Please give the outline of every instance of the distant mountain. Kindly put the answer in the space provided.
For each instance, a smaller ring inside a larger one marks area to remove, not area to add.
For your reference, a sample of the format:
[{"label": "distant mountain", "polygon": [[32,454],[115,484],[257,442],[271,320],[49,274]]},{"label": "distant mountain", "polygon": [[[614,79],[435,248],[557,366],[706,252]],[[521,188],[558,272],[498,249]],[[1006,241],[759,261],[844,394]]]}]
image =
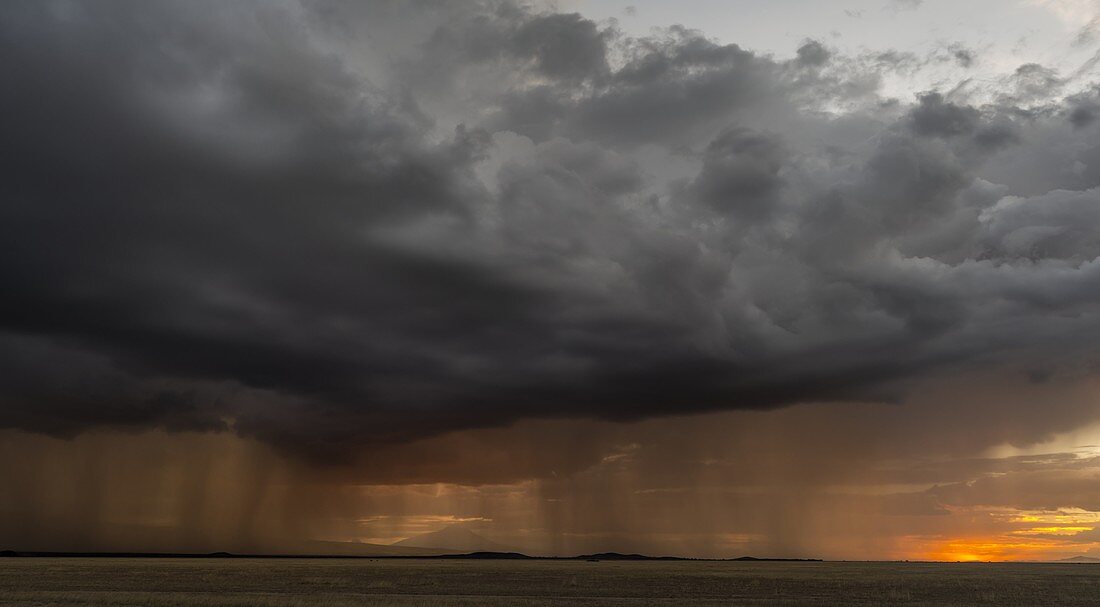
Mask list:
[{"label": "distant mountain", "polygon": [[440,530],[415,536],[396,542],[390,546],[399,547],[443,550],[472,553],[477,552],[502,553],[518,552],[517,549],[490,540],[461,525],[451,525]]},{"label": "distant mountain", "polygon": [[1080,556],[1069,557],[1071,558],[1060,559],[1054,562],[1067,563],[1100,563],[1100,558],[1078,555]]},{"label": "distant mountain", "polygon": [[533,557],[525,554],[514,552],[474,552],[463,554],[452,554],[442,555],[432,558],[451,559],[474,560],[539,560],[543,557]]},{"label": "distant mountain", "polygon": [[688,560],[677,557],[657,556],[651,556],[632,553],[628,554],[613,552],[603,552],[605,553],[586,554],[573,557],[568,557],[573,559],[594,560],[625,561],[652,560]]}]

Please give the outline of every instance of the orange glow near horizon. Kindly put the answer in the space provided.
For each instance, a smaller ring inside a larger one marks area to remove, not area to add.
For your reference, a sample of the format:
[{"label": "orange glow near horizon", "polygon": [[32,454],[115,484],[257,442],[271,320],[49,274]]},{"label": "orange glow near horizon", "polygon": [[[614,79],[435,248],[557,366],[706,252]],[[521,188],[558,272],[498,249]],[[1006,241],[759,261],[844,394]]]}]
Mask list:
[{"label": "orange glow near horizon", "polygon": [[920,560],[953,562],[1012,561],[1048,561],[1078,555],[1091,548],[1094,544],[1071,543],[1050,539],[1036,539],[1027,537],[1027,533],[1003,536],[955,538],[936,543],[928,550],[919,556]]},{"label": "orange glow near horizon", "polygon": [[955,562],[1050,561],[1100,552],[1100,542],[1091,541],[1091,532],[1100,528],[1100,513],[1074,508],[1062,508],[1047,511],[1001,507],[951,507],[950,511],[955,515],[993,522],[993,528],[972,535],[910,536],[905,539],[899,552],[911,560]]}]

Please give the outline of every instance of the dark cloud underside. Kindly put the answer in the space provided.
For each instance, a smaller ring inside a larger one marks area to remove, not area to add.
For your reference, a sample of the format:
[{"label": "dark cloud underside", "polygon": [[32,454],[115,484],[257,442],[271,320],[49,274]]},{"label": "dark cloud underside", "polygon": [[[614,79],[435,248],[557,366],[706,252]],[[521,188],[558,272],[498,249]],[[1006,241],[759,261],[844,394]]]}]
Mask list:
[{"label": "dark cloud underside", "polygon": [[677,26],[638,40],[574,14],[545,13],[503,2],[473,4],[9,2],[0,11],[0,137],[4,161],[0,169],[0,425],[67,437],[96,426],[234,430],[310,456],[338,456],[363,446],[536,417],[636,418],[723,408],[765,408],[802,401],[902,398],[918,379],[992,366],[1056,377],[1093,372],[1100,291],[1100,149],[1095,90],[1043,105],[1034,96],[1064,82],[1040,66],[1023,66],[999,103],[977,106],[936,92],[900,102],[880,99],[875,84],[890,67],[837,56],[819,42],[806,42],[789,62],[760,55]]}]

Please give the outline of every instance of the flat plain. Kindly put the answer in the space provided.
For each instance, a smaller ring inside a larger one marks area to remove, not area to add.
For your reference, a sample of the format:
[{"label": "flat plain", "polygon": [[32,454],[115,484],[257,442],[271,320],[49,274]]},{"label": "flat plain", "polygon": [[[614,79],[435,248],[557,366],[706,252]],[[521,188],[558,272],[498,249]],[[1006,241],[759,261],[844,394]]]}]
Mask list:
[{"label": "flat plain", "polygon": [[1027,606],[1100,605],[1100,565],[1066,564],[778,562],[639,562],[543,560],[516,561],[409,559],[87,558],[0,558],[0,605],[43,606],[63,605],[152,606],[424,606],[475,605],[531,607],[577,605],[654,606],[683,605],[795,605],[804,606],[869,605],[954,606],[970,605]]}]

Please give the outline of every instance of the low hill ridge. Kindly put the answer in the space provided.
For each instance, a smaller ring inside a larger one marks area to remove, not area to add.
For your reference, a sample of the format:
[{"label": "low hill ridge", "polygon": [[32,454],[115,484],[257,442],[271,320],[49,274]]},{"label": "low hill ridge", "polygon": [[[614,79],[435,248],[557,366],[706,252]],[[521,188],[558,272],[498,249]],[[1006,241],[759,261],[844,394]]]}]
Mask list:
[{"label": "low hill ridge", "polygon": [[1058,560],[1054,562],[1067,563],[1100,563],[1100,558],[1093,557],[1081,555],[1071,557]]}]

